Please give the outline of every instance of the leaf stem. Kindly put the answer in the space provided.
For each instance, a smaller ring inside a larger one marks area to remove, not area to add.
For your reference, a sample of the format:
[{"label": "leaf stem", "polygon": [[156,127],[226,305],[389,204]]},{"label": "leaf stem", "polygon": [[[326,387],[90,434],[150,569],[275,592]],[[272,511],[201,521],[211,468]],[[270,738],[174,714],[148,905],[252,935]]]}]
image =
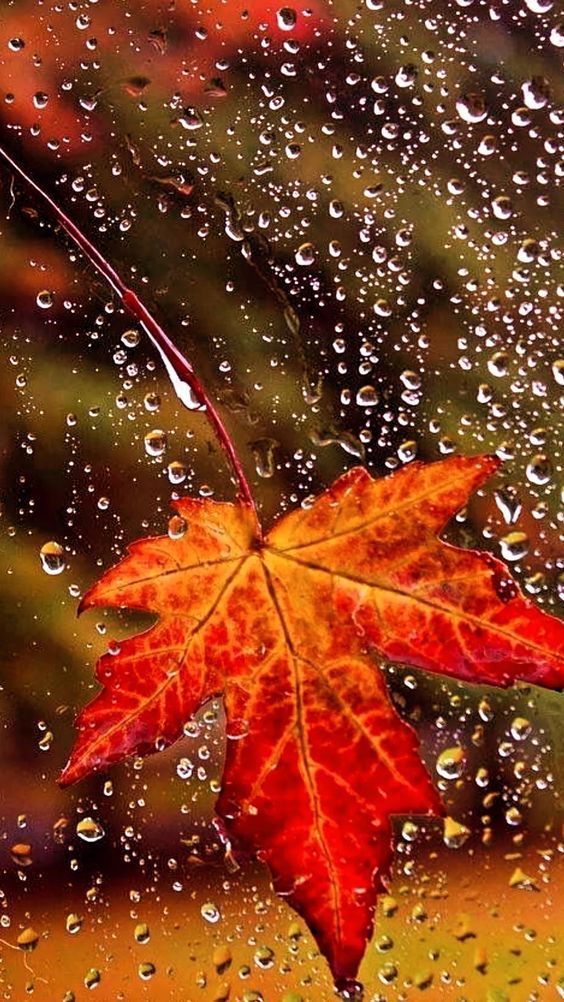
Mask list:
[{"label": "leaf stem", "polygon": [[160,353],[177,395],[183,404],[190,409],[205,410],[210,424],[220,445],[231,465],[237,481],[239,497],[243,502],[251,507],[256,515],[256,505],[246,475],[232,439],[219,413],[189,361],[177,347],[134,291],[127,286],[117,271],[51,197],[0,145],[0,155],[9,166],[49,207],[61,226],[104,278],[110,284],[121,300],[125,309],[138,321]]}]

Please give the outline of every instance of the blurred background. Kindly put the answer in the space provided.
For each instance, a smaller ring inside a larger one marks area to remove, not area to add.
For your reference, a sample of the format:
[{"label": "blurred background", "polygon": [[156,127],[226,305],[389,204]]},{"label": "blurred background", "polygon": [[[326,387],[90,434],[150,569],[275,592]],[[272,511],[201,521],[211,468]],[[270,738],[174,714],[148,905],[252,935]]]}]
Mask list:
[{"label": "blurred background", "polygon": [[[258,2],[7,2],[0,2],[0,142],[67,212],[143,299],[194,365],[233,435],[266,523],[328,485],[339,473],[359,462],[381,475],[415,459],[494,451],[504,468],[448,527],[447,538],[501,555],[530,598],[556,615],[562,610],[562,450],[564,351],[559,334],[563,286],[558,236],[563,25],[551,0],[518,3],[319,0],[292,8]],[[93,666],[108,642],[147,625],[148,617],[93,611],[76,620],[79,596],[135,537],[166,531],[171,499],[187,493],[229,501],[236,489],[203,414],[184,408],[175,396],[157,353],[36,196],[0,163],[1,750],[0,981],[4,999],[115,999],[330,1002],[334,989],[303,923],[271,892],[267,871],[253,863],[237,871],[218,846],[212,821],[224,750],[221,705],[204,707],[191,736],[159,756],[122,766],[62,793],[55,782],[72,746],[74,713],[94,694]],[[442,789],[453,823],[398,819],[395,874],[361,972],[367,999],[445,998],[466,1002],[562,998],[562,697],[530,688],[501,692],[447,682],[389,665],[389,689],[401,713],[416,728],[429,769]],[[436,767],[449,748],[460,766],[447,778]]]}]

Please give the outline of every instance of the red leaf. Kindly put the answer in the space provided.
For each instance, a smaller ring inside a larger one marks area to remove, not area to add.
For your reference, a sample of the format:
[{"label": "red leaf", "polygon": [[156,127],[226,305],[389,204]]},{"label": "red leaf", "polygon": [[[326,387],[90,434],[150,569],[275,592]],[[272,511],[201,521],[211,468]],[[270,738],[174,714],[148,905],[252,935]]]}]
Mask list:
[{"label": "red leaf", "polygon": [[184,724],[210,696],[223,694],[229,726],[245,722],[245,737],[229,742],[218,811],[229,837],[268,862],[277,892],[284,894],[308,923],[337,980],[354,978],[372,928],[375,900],[388,871],[391,853],[390,818],[393,814],[440,813],[441,803],[419,758],[415,734],[397,716],[387,696],[384,681],[370,653],[466,680],[505,686],[518,679],[554,687],[564,683],[563,625],[523,598],[500,560],[441,542],[436,533],[498,465],[494,458],[452,458],[430,465],[413,464],[384,479],[374,480],[360,467],[344,475],[307,510],[297,510],[279,521],[263,542],[249,507],[188,499],[175,503],[188,528],[181,538],[160,537],[133,543],[127,556],[84,596],[82,608],[100,605],[145,609],[160,614],[156,625],[100,658],[96,674],[104,688],[78,719],[79,737],[60,782],[68,784],[129,755],[150,753],[181,737]]}]

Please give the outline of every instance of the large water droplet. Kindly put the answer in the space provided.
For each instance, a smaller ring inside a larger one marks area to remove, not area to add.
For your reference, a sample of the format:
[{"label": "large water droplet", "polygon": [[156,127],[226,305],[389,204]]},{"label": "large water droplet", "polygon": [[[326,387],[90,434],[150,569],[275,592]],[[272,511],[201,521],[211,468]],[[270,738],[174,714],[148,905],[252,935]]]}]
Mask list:
[{"label": "large water droplet", "polygon": [[287,32],[291,31],[295,28],[297,21],[297,14],[295,9],[288,7],[283,7],[278,10],[276,15],[278,27],[282,30]]},{"label": "large water droplet", "polygon": [[101,824],[91,817],[87,817],[78,822],[76,826],[76,833],[83,841],[90,842],[95,842],[100,840],[105,836],[105,831]]},{"label": "large water droplet", "polygon": [[463,773],[465,762],[465,754],[463,749],[459,746],[453,746],[442,751],[437,758],[436,763],[436,772],[443,778],[451,780],[459,778]]},{"label": "large water droplet", "polygon": [[463,95],[456,100],[456,109],[459,116],[462,120],[470,124],[482,121],[487,117],[487,108],[483,94],[471,92]]}]

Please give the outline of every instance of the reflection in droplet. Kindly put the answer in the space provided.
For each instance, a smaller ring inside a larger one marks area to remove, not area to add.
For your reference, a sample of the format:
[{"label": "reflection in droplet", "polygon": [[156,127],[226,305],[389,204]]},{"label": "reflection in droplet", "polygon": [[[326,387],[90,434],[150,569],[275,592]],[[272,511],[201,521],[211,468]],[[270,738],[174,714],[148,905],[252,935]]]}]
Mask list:
[{"label": "reflection in droplet", "polygon": [[281,30],[289,32],[295,28],[297,21],[297,14],[294,8],[284,7],[277,10],[277,22],[278,26]]},{"label": "reflection in droplet", "polygon": [[90,842],[95,842],[100,840],[105,836],[105,831],[101,824],[92,818],[91,817],[87,817],[78,822],[76,826],[76,833],[83,841]]},{"label": "reflection in droplet", "polygon": [[152,457],[159,457],[163,455],[167,447],[167,436],[166,432],[160,429],[154,429],[146,434],[144,437],[145,452]]},{"label": "reflection in droplet", "polygon": [[436,763],[436,771],[442,778],[449,779],[458,779],[462,774],[465,763],[465,754],[463,748],[459,746],[453,746],[442,751],[437,758]]},{"label": "reflection in droplet", "polygon": [[39,307],[43,309],[49,309],[53,304],[54,300],[52,292],[48,290],[44,289],[39,292],[36,297],[36,302]]},{"label": "reflection in droplet", "polygon": [[40,558],[42,567],[45,572],[50,575],[57,575],[64,571],[66,566],[63,547],[57,541],[49,541],[42,546],[40,552]]},{"label": "reflection in droplet", "polygon": [[208,901],[201,906],[201,915],[208,923],[215,924],[220,920],[221,914],[218,907],[215,903]]}]

